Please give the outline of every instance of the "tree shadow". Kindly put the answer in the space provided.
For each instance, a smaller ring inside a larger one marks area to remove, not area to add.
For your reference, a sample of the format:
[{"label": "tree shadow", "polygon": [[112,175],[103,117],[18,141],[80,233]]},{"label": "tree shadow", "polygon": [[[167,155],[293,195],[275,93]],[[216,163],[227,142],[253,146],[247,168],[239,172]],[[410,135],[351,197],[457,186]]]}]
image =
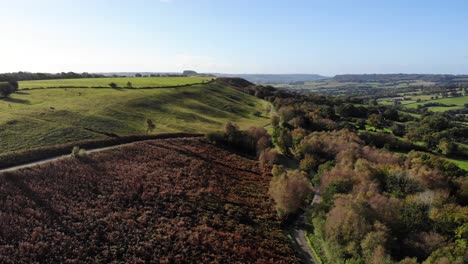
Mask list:
[{"label": "tree shadow", "polygon": [[1,99],[3,100],[10,103],[25,104],[30,104],[30,101],[25,99],[13,98],[8,97],[6,98]]}]

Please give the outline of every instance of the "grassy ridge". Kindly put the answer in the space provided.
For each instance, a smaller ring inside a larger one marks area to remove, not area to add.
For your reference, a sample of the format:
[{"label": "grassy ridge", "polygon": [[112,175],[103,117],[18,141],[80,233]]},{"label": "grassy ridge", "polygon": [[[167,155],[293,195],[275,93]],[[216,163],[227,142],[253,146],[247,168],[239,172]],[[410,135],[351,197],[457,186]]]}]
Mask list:
[{"label": "grassy ridge", "polygon": [[72,79],[45,80],[23,81],[19,82],[20,89],[29,88],[63,87],[108,87],[110,82],[114,82],[120,87],[126,87],[128,82],[132,82],[132,87],[147,87],[170,86],[193,84],[206,82],[214,78],[209,77],[124,77],[122,78],[94,78]]},{"label": "grassy ridge", "polygon": [[266,102],[215,82],[187,87],[138,90],[94,89],[83,88],[69,89],[44,89],[24,91],[12,95],[10,99],[0,100],[0,153],[27,149],[35,147],[47,146],[82,140],[106,137],[103,133],[114,133],[119,135],[136,134],[146,133],[145,124],[146,117],[152,119],[157,126],[153,133],[174,132],[206,132],[222,128],[223,124],[228,121],[234,121],[244,128],[251,126],[262,126],[268,124],[268,118],[254,115],[256,111],[263,111]]}]

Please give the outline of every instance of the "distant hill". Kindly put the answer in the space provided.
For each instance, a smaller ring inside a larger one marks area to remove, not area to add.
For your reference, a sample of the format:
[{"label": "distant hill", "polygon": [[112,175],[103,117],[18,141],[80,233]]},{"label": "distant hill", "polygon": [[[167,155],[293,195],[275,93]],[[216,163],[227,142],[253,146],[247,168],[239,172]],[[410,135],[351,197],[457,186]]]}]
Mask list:
[{"label": "distant hill", "polygon": [[157,77],[160,76],[205,76],[209,77],[213,76],[220,77],[237,77],[242,78],[256,84],[294,84],[329,79],[330,77],[323,76],[316,74],[238,74],[216,73],[199,73],[195,71],[191,70],[186,70],[183,72],[110,72],[98,73],[108,77],[113,76],[113,77],[132,76],[140,75],[144,77],[149,76]]},{"label": "distant hill", "polygon": [[461,82],[468,82],[468,75],[459,75],[437,74],[346,74],[342,75],[337,75],[331,79],[340,82],[390,82],[394,81],[415,80],[419,80],[423,81],[440,83]]},{"label": "distant hill", "polygon": [[237,77],[242,78],[254,83],[259,84],[271,83],[272,84],[288,84],[298,82],[304,82],[322,80],[330,77],[327,77],[315,74],[232,74],[216,73],[212,74],[218,77]]}]

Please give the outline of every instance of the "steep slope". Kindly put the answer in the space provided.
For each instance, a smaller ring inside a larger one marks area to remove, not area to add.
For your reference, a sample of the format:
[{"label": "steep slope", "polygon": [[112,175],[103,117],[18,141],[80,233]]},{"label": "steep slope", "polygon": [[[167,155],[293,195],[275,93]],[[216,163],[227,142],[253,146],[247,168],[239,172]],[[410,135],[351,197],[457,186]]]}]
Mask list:
[{"label": "steep slope", "polygon": [[200,139],[170,139],[141,142],[121,148],[93,154],[85,160],[70,159],[36,167],[24,171],[0,175],[0,226],[0,263],[26,262],[41,262],[62,263],[66,262],[89,263],[129,262],[136,263],[153,262],[172,263],[293,263],[297,261],[285,235],[281,230],[267,195],[269,176],[261,174],[255,161],[241,157],[207,143]]},{"label": "steep slope", "polygon": [[34,147],[53,145],[87,139],[99,138],[114,134],[121,135],[146,133],[145,121],[149,118],[157,125],[153,133],[186,131],[184,132],[205,132],[221,128],[225,122],[230,121],[238,123],[241,127],[256,126],[262,126],[268,123],[268,118],[257,115],[265,110],[266,102],[238,91],[226,83],[215,82],[207,84],[201,84],[188,87],[147,89],[70,88],[38,89],[18,92],[9,99],[0,101],[0,153],[11,151],[28,149]]}]

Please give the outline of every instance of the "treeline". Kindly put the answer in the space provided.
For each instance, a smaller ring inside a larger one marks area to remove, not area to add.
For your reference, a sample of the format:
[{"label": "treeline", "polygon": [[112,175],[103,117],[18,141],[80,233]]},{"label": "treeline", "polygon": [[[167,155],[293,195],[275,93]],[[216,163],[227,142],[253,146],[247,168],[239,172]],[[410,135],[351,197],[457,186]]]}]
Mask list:
[{"label": "treeline", "polygon": [[33,80],[38,80],[61,79],[68,79],[91,78],[102,78],[106,76],[102,75],[103,74],[87,73],[88,72],[80,73],[71,72],[51,73],[37,73],[25,72],[19,71],[21,72],[6,73],[0,74],[0,82],[20,81]]}]

